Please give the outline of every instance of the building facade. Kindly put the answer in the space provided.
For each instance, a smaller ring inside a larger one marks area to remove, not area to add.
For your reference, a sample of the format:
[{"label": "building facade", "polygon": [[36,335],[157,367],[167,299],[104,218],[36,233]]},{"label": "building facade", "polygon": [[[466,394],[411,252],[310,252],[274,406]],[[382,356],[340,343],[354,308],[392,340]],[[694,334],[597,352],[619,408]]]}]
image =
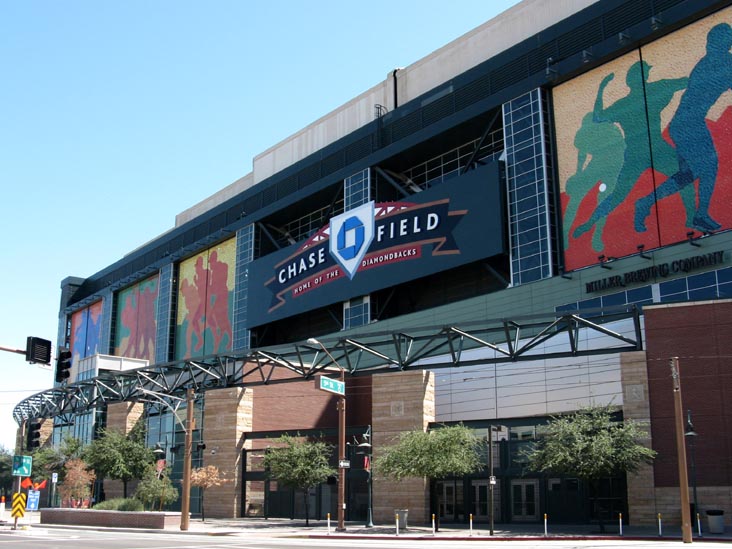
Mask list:
[{"label": "building facade", "polygon": [[[180,479],[185,388],[195,388],[194,464],[217,465],[230,479],[206,506],[209,516],[294,516],[302,513],[302,498],[264,473],[261,457],[277,436],[288,433],[336,439],[336,396],[313,388],[313,379],[345,369],[348,441],[371,440],[376,455],[402,432],[461,421],[492,441],[491,462],[474,478],[406,480],[398,490],[366,469],[355,444],[348,447],[347,518],[365,519],[371,498],[375,521],[390,521],[395,509],[409,508],[412,520],[426,521],[434,508],[443,520],[539,521],[545,512],[560,522],[589,522],[618,517],[636,524],[653,524],[659,512],[671,522],[680,520],[669,359],[679,358],[687,417],[697,435],[688,437],[695,509],[732,509],[732,446],[729,395],[732,214],[732,8],[726,0],[526,0],[411,66],[391,72],[383,82],[253,159],[253,172],[177,217],[174,228],[88,278],[63,280],[58,344],[73,351],[72,379],[18,404],[15,414],[19,424],[43,418],[49,442],[68,434],[90,441],[100,427],[129,429],[130,416],[146,423],[149,446],[159,444]],[[593,489],[576,479],[532,475],[525,467],[520,451],[552,416],[604,403],[617,407],[619,416],[649,423],[647,443],[659,452],[655,464],[628,478],[614,476]],[[328,482],[309,495],[318,516],[336,512],[336,485]]]}]

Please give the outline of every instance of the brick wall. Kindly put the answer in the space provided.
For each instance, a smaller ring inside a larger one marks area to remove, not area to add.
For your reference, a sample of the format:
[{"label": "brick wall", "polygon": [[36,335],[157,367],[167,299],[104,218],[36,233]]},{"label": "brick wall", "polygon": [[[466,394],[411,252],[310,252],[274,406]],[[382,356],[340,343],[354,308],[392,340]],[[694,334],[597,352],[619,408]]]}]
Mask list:
[{"label": "brick wall", "polygon": [[180,513],[107,511],[95,510],[49,508],[40,510],[40,524],[52,524],[90,526],[139,528],[152,529],[161,529],[180,525]]},{"label": "brick wall", "polygon": [[[648,447],[652,447],[652,443],[650,427],[650,404],[648,398],[648,384],[646,352],[633,352],[621,354],[621,378],[623,390],[623,411],[624,419],[630,419],[644,424],[647,429],[647,437],[641,442]],[[627,489],[628,503],[628,520],[631,525],[653,525],[656,521],[657,509],[653,470],[653,465],[642,465],[638,472],[628,475]]]},{"label": "brick wall", "polygon": [[[693,440],[697,491],[699,508],[702,512],[708,509],[724,509],[725,521],[729,525],[732,511],[732,351],[732,300],[723,301],[661,305],[645,308],[646,340],[648,360],[648,381],[652,427],[652,447],[659,453],[654,465],[656,508],[667,521],[678,522],[680,517],[677,454],[675,438],[674,401],[669,362],[672,357],[678,357],[681,389],[685,423],[687,410],[691,411],[696,436]],[[689,467],[689,482],[693,485],[691,463],[691,438],[686,438],[687,463]],[[690,487],[690,498],[693,504],[693,489]]]},{"label": "brick wall", "polygon": [[[426,430],[430,422],[435,419],[434,374],[426,371],[410,371],[372,375],[372,425],[374,456],[378,457],[381,450],[395,441],[402,432],[417,430]],[[376,522],[393,523],[395,509],[409,509],[409,522],[413,524],[423,524],[429,522],[429,479],[405,479],[398,483],[381,478],[376,471],[373,480],[373,517]]]},{"label": "brick wall", "polygon": [[[144,412],[144,405],[141,403],[123,402],[114,402],[107,405],[107,429],[120,431],[127,434],[142,416]],[[124,484],[120,480],[104,479],[104,495],[106,499],[120,498],[124,496]],[[136,481],[128,482],[127,491],[127,496],[131,498],[135,491],[137,485]]]},{"label": "brick wall", "polygon": [[246,443],[246,433],[252,431],[253,417],[253,392],[252,388],[235,387],[206,391],[203,433],[206,445],[203,462],[204,466],[212,465],[217,467],[225,481],[221,486],[209,488],[204,494],[205,516],[215,518],[227,518],[241,516],[242,470],[242,453]]}]

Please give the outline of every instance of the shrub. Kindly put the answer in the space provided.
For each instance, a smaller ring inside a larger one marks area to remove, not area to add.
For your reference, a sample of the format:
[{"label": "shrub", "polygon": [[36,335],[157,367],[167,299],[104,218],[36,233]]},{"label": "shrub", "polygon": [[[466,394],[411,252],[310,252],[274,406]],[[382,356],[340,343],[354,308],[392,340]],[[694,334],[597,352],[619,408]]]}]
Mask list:
[{"label": "shrub", "polygon": [[128,499],[123,499],[118,508],[119,511],[139,512],[144,510],[144,506],[142,502],[136,498],[126,498]]},{"label": "shrub", "polygon": [[95,505],[93,509],[100,510],[108,510],[127,511],[134,512],[143,511],[143,505],[141,501],[135,498],[113,498],[115,499],[106,500]]}]

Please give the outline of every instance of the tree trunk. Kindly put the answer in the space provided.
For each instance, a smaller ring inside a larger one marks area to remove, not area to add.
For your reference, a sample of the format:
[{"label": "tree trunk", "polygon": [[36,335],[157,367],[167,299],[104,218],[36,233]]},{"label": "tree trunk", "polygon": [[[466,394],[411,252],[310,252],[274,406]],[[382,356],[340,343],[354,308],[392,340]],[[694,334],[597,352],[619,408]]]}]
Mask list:
[{"label": "tree trunk", "polygon": [[128,496],[128,489],[127,480],[123,480],[123,497],[126,499]]},{"label": "tree trunk", "polygon": [[204,500],[205,490],[203,487],[201,490],[201,506],[202,522],[205,522],[205,515]]},{"label": "tree trunk", "polygon": [[305,526],[309,528],[309,488],[304,489],[305,505],[305,519],[306,517]]}]

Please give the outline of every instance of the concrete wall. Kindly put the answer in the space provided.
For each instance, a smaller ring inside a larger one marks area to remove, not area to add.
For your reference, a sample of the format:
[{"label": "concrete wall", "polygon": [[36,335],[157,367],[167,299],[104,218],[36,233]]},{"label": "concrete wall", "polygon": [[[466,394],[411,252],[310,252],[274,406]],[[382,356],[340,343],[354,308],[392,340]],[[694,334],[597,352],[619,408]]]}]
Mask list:
[{"label": "concrete wall", "polygon": [[213,465],[217,467],[225,481],[221,486],[209,488],[204,494],[204,507],[206,516],[214,518],[227,518],[242,516],[241,502],[242,484],[242,453],[245,446],[246,433],[252,431],[253,417],[253,390],[241,387],[207,390],[205,398],[205,407],[203,431],[206,445],[203,466]]},{"label": "concrete wall", "polygon": [[[426,371],[409,371],[373,375],[372,442],[376,459],[384,448],[394,443],[401,433],[416,430],[425,430],[435,417],[434,374]],[[378,471],[374,471],[373,484],[373,520],[378,523],[394,523],[394,510],[409,509],[409,522],[413,524],[426,524],[430,518],[429,499],[429,479],[406,479],[398,483],[379,476]]]}]

